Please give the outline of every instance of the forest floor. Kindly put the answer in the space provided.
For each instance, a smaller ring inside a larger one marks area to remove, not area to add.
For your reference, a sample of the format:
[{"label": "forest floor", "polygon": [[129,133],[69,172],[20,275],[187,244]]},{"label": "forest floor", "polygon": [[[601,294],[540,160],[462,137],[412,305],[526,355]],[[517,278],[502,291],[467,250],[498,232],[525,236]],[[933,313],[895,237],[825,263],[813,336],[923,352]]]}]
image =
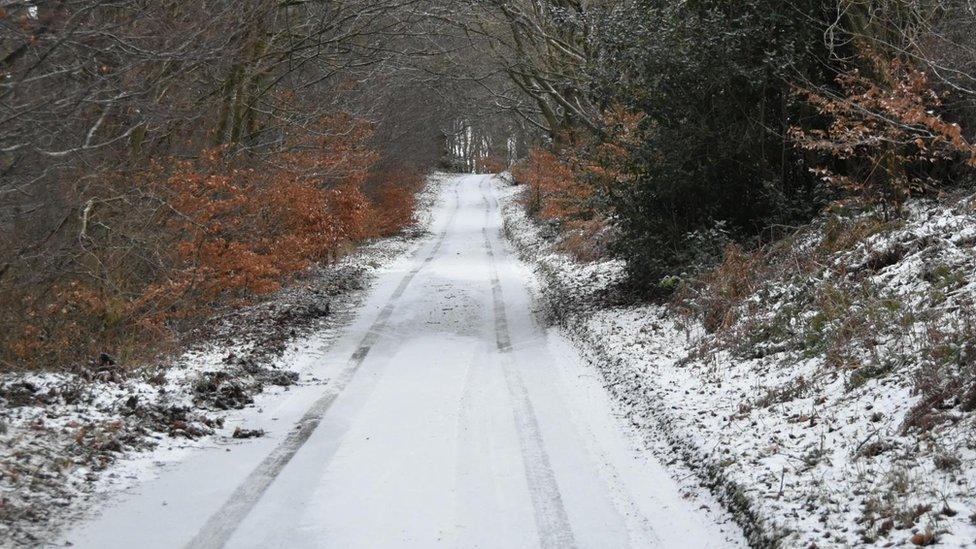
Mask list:
[{"label": "forest floor", "polygon": [[[534,266],[542,283],[536,289],[552,318],[602,373],[603,382],[662,460],[680,460],[695,471],[701,483],[711,488],[743,526],[752,544],[803,547],[922,545],[973,546],[976,542],[976,380],[973,367],[973,305],[976,294],[976,202],[970,194],[911,203],[904,217],[886,222],[867,215],[821,219],[765,253],[744,257],[670,305],[629,305],[620,291],[625,266],[619,261],[578,262],[560,251],[557,232],[528,218],[518,199],[520,188],[512,185],[503,199],[506,233],[523,258]],[[719,319],[707,330],[702,319]]]}]

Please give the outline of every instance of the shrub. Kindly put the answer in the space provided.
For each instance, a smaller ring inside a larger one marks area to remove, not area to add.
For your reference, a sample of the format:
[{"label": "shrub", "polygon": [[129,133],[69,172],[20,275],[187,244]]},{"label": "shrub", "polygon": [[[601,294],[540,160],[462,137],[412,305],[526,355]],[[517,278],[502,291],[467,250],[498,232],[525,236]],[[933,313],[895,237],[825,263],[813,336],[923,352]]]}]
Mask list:
[{"label": "shrub", "polygon": [[585,203],[593,195],[593,189],[581,183],[568,164],[564,162],[552,152],[537,148],[531,151],[527,160],[515,166],[512,173],[516,181],[527,185],[528,189],[523,198],[524,203],[530,214],[535,215],[545,220],[558,220],[575,219],[586,216],[588,210]]},{"label": "shrub", "polygon": [[676,301],[683,304],[683,308],[690,308],[708,331],[713,332],[731,327],[738,319],[738,315],[744,299],[753,295],[762,283],[765,259],[761,253],[747,253],[737,244],[729,244],[725,250],[723,262],[714,269],[701,275],[694,282],[684,286]]},{"label": "shrub", "polygon": [[567,138],[565,143],[554,151],[536,148],[530,151],[529,157],[516,165],[512,172],[515,180],[528,186],[522,198],[523,204],[530,214],[546,221],[555,222],[561,229],[561,249],[584,261],[592,261],[608,255],[619,231],[613,220],[610,197],[619,187],[627,185],[633,179],[630,170],[630,151],[641,139],[638,127],[644,116],[616,106],[603,114],[602,122],[608,133],[600,139]]},{"label": "shrub", "polygon": [[932,86],[926,73],[899,59],[891,59],[869,52],[865,56],[871,68],[868,73],[855,68],[839,75],[836,80],[841,92],[839,96],[817,89],[801,89],[797,91],[826,119],[826,127],[818,129],[791,128],[791,134],[801,148],[819,153],[833,162],[823,163],[812,170],[831,186],[885,208],[889,216],[900,214],[902,205],[909,196],[940,185],[939,176],[960,159],[971,167],[976,165],[976,148],[965,139],[958,124],[947,122],[941,115],[942,97]]},{"label": "shrub", "polygon": [[63,254],[64,269],[41,279],[15,274],[19,283],[3,287],[0,297],[8,306],[0,335],[0,359],[8,369],[46,368],[67,369],[82,366],[103,351],[128,359],[167,347],[182,332],[221,307],[239,305],[255,297],[273,292],[314,263],[333,261],[365,239],[390,234],[411,223],[419,175],[376,174],[373,201],[362,190],[376,155],[367,147],[371,127],[365,122],[342,115],[321,120],[315,132],[289,137],[287,149],[277,154],[253,158],[222,147],[202,151],[197,158],[161,160],[136,173],[115,173],[102,176],[98,196],[93,196],[81,211],[78,229],[83,251],[72,259]]},{"label": "shrub", "polygon": [[371,175],[371,183],[374,188],[370,193],[373,205],[370,226],[377,236],[389,236],[413,224],[416,205],[416,194],[421,188],[423,184],[423,176],[418,171],[401,168],[387,170]]}]

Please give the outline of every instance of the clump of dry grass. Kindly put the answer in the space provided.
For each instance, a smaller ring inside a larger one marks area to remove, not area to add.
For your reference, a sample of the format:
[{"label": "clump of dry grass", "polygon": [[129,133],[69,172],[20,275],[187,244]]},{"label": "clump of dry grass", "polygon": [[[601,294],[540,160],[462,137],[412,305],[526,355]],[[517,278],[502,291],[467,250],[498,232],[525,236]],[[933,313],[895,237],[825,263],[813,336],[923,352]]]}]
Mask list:
[{"label": "clump of dry grass", "polygon": [[696,317],[709,332],[718,332],[732,328],[742,318],[745,300],[756,293],[768,274],[768,266],[761,251],[747,252],[741,246],[734,244],[726,248],[723,262],[712,270],[704,273],[695,280],[683,287],[676,296],[675,303],[686,312]]}]

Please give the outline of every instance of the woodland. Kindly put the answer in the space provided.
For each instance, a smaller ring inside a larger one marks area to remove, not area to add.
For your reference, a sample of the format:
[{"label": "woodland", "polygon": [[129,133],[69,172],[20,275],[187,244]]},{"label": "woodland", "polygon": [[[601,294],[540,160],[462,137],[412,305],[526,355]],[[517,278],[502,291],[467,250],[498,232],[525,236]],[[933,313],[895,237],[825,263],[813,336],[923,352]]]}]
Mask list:
[{"label": "woodland", "polygon": [[[628,300],[667,300],[706,280],[709,270],[755,253],[827,211],[897,220],[910,197],[935,196],[969,183],[976,159],[971,141],[976,92],[976,6],[969,0],[274,0],[181,2],[173,0],[0,0],[0,368],[6,371],[82,369],[102,352],[127,362],[165,351],[216,311],[240,306],[287,285],[313,264],[333,262],[362,243],[402,230],[413,220],[414,196],[431,170],[505,172],[528,189],[522,201],[532,216],[559,232],[561,248],[581,260],[614,257],[626,262]],[[744,291],[727,287],[730,300]]]}]

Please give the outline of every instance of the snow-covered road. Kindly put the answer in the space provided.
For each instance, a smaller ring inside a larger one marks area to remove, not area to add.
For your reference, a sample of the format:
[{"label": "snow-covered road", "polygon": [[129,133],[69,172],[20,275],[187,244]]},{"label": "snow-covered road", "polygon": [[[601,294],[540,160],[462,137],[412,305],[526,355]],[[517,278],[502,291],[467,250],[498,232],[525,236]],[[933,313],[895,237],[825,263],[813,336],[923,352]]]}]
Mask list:
[{"label": "snow-covered road", "polygon": [[248,426],[269,432],[261,439],[193,452],[110,504],[102,513],[63,535],[77,547],[493,547],[723,547],[743,544],[741,534],[698,510],[702,502],[685,498],[664,467],[645,454],[616,417],[594,370],[582,362],[568,342],[537,323],[526,283],[533,275],[517,260],[502,237],[497,195],[500,182],[489,176],[462,176],[444,182],[432,224],[433,235],[414,256],[395,263],[376,281],[360,313],[333,345],[307,353],[306,368],[329,383],[304,385],[281,395],[263,397],[239,419]]}]

